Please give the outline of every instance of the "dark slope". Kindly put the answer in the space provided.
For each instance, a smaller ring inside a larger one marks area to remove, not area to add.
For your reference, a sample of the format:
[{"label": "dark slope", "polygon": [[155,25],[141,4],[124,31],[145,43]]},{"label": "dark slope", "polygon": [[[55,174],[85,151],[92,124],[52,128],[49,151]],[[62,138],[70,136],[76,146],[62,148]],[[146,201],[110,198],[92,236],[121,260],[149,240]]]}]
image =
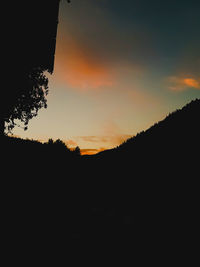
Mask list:
[{"label": "dark slope", "polygon": [[125,164],[127,168],[131,169],[131,167],[137,164],[152,167],[160,168],[159,164],[171,167],[173,164],[176,169],[180,163],[182,166],[184,162],[191,164],[197,160],[200,146],[200,99],[196,99],[182,108],[170,114],[163,120],[151,127],[147,130],[140,133],[135,137],[129,139],[118,147],[117,148],[101,152],[95,155],[94,158],[104,160],[102,161],[113,163],[116,161],[120,164]]},{"label": "dark slope", "polygon": [[3,175],[5,201],[4,205],[6,216],[5,224],[9,227],[9,231],[13,234],[13,221],[15,227],[21,229],[21,223],[24,219],[27,223],[22,225],[28,233],[30,228],[34,230],[30,233],[30,238],[37,238],[42,235],[48,241],[58,235],[71,237],[74,242],[82,240],[84,245],[88,241],[92,244],[111,245],[120,243],[122,238],[125,242],[131,242],[134,246],[143,248],[146,253],[155,253],[160,255],[167,253],[172,250],[177,252],[192,244],[199,226],[198,212],[199,206],[199,130],[200,100],[195,100],[180,110],[174,112],[165,119],[144,132],[128,140],[117,148],[89,158],[85,157],[73,158],[60,150],[29,141],[21,146],[18,138],[14,146],[10,144],[10,148],[3,151],[8,154],[4,160],[4,164],[9,163]]},{"label": "dark slope", "polygon": [[140,133],[135,137],[129,139],[117,148],[118,151],[126,151],[127,154],[132,150],[137,143],[143,144],[142,147],[144,147],[144,143],[149,147],[153,147],[160,148],[160,146],[169,150],[170,149],[174,150],[179,149],[184,150],[184,148],[189,148],[193,149],[193,145],[199,145],[200,121],[200,99],[196,99],[182,108],[170,114],[162,121],[156,124],[144,132]]},{"label": "dark slope", "polygon": [[162,121],[156,124],[147,130],[128,140],[118,147],[114,149],[102,152],[93,156],[87,158],[90,163],[90,168],[98,177],[94,176],[98,182],[99,196],[114,206],[119,208],[120,213],[123,209],[134,221],[134,233],[147,242],[149,250],[157,243],[158,244],[173,246],[173,239],[181,247],[197,230],[199,221],[197,214],[199,199],[199,178],[200,124],[200,100],[196,99],[182,108],[170,114]]}]

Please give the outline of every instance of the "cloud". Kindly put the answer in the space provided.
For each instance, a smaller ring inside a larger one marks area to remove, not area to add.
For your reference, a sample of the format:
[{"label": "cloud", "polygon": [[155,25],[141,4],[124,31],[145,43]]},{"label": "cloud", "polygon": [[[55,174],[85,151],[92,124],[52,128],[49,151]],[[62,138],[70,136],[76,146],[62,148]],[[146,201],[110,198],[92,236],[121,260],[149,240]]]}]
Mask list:
[{"label": "cloud", "polygon": [[66,140],[65,142],[67,146],[73,148],[77,146],[79,146],[81,150],[81,154],[83,155],[88,154],[88,155],[93,154],[95,154],[101,151],[115,147],[119,145],[125,141],[129,138],[133,136],[132,135],[124,134],[117,134],[113,135],[107,135],[91,136],[79,136],[73,137],[73,140],[71,139]]},{"label": "cloud", "polygon": [[105,86],[108,87],[112,86],[114,83],[114,79],[113,74],[107,66],[101,62],[96,59],[94,54],[88,48],[84,46],[84,44],[79,43],[76,39],[69,35],[65,35],[65,36],[61,42],[59,42],[56,53],[56,67],[55,71],[57,76],[57,79],[61,82],[73,88],[79,89],[84,91],[94,89],[100,88]]},{"label": "cloud", "polygon": [[184,84],[189,87],[193,88],[200,89],[200,82],[199,82],[196,80],[192,78],[187,78],[183,79]]},{"label": "cloud", "polygon": [[103,144],[107,149],[113,147],[120,145],[123,142],[129,138],[133,136],[132,135],[124,134],[112,134],[114,135],[100,136],[82,136],[76,137],[76,139],[77,143],[82,142],[83,142],[89,145],[90,144],[92,144],[93,147],[98,147]]},{"label": "cloud", "polygon": [[101,148],[97,149],[81,149],[81,155],[91,155],[96,154],[102,151],[106,150],[106,148]]},{"label": "cloud", "polygon": [[188,77],[184,77],[170,76],[168,80],[170,84],[169,88],[170,90],[180,92],[189,89],[195,89],[200,90],[200,78]]},{"label": "cloud", "polygon": [[75,147],[79,145],[74,141],[75,140],[69,139],[65,141],[66,145],[71,147]]},{"label": "cloud", "polygon": [[102,89],[106,87],[112,87],[120,82],[119,77],[123,70],[127,75],[127,71],[133,76],[137,73],[146,69],[146,63],[150,58],[154,57],[153,47],[151,41],[148,30],[126,22],[124,25],[113,17],[113,10],[107,2],[88,0],[90,1],[80,1],[76,1],[69,9],[63,2],[60,11],[60,21],[58,29],[54,76],[57,80],[71,88],[82,91]]}]

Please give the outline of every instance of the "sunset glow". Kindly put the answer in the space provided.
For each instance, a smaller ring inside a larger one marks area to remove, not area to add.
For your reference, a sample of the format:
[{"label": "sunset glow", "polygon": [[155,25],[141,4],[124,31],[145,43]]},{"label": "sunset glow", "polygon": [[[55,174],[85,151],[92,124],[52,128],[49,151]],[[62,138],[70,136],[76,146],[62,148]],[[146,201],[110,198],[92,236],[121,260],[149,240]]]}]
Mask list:
[{"label": "sunset glow", "polygon": [[189,78],[175,77],[170,77],[169,80],[172,85],[171,87],[170,85],[170,89],[174,91],[182,91],[186,90],[190,88],[196,89],[200,89],[200,83],[197,79],[193,78]]},{"label": "sunset glow", "polygon": [[[199,52],[200,42],[199,36],[200,16],[197,7],[199,3],[192,1],[182,1],[180,5],[166,1],[161,3],[148,1],[136,1],[128,0],[123,2],[114,0],[105,1],[91,0],[77,0],[68,5],[65,0],[60,2],[60,8],[56,47],[54,73],[49,78],[49,94],[47,98],[48,109],[39,111],[38,116],[30,121],[27,132],[18,127],[14,128],[14,134],[21,137],[47,141],[50,138],[63,140],[69,147],[73,148],[79,146],[82,154],[91,154],[118,146],[127,139],[146,129],[163,118],[172,111],[182,107],[192,99],[200,97],[200,56]],[[170,11],[170,17],[166,15]]]},{"label": "sunset glow", "polygon": [[192,78],[187,78],[183,80],[183,81],[186,86],[198,89],[200,89],[200,83],[196,80]]},{"label": "sunset glow", "polygon": [[[58,75],[58,79],[67,84],[65,85],[70,87],[85,91],[86,90],[92,90],[97,89],[104,86],[109,87],[114,84],[113,80],[114,80],[108,67],[104,66],[98,62],[90,55],[90,51],[87,50],[74,40],[70,38],[66,37],[64,41],[62,40],[60,44],[57,45],[57,49],[56,62],[58,63],[56,66]],[[68,52],[63,54],[63,50]]]}]

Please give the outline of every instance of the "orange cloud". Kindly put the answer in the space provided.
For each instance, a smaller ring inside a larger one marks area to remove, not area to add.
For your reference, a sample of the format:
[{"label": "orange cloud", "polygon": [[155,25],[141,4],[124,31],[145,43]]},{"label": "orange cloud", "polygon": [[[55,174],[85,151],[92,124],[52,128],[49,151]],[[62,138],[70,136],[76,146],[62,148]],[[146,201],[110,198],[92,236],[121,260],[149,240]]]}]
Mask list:
[{"label": "orange cloud", "polygon": [[198,79],[189,77],[185,78],[173,76],[171,77],[169,77],[169,81],[171,84],[169,88],[170,90],[175,91],[181,91],[185,90],[189,88],[198,89],[200,89],[200,80]]},{"label": "orange cloud", "polygon": [[131,137],[132,137],[132,135],[122,134],[112,134],[114,135],[100,136],[82,136],[76,137],[77,143],[82,143],[86,145],[84,146],[91,146],[98,150],[99,150],[99,145],[105,146],[103,150],[115,147],[119,145],[126,140]]},{"label": "orange cloud", "polygon": [[199,82],[196,80],[192,78],[185,78],[187,79],[183,79],[184,84],[189,87],[194,87],[192,88],[200,89],[200,82]]},{"label": "orange cloud", "polygon": [[93,155],[105,150],[107,149],[105,148],[100,148],[98,149],[81,149],[81,155]]},{"label": "orange cloud", "polygon": [[74,147],[78,146],[78,145],[74,140],[68,139],[69,140],[65,140],[67,141],[65,142],[67,146]]},{"label": "orange cloud", "polygon": [[60,41],[56,53],[56,61],[57,63],[56,68],[57,68],[56,72],[59,80],[74,88],[81,89],[81,90],[96,89],[105,86],[113,86],[113,78],[111,74],[109,69],[97,60],[93,54],[85,47],[78,43],[78,41],[74,40],[70,37],[66,35],[65,39]]}]

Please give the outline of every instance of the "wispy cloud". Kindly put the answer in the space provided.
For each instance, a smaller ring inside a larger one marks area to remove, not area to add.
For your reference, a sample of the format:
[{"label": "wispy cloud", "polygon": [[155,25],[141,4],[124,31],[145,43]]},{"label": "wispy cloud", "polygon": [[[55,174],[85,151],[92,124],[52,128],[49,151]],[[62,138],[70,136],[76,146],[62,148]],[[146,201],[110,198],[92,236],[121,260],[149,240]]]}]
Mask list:
[{"label": "wispy cloud", "polygon": [[81,153],[83,155],[90,155],[95,154],[101,151],[115,147],[119,145],[125,141],[129,138],[133,136],[132,135],[124,134],[115,134],[111,135],[107,135],[91,136],[78,136],[74,137],[71,139],[64,140],[65,144],[70,148],[74,148],[78,146],[80,147]]},{"label": "wispy cloud", "polygon": [[75,147],[78,146],[77,142],[75,142],[75,141],[71,139],[67,139],[65,142],[67,146],[71,147]]},{"label": "wispy cloud", "polygon": [[200,78],[192,77],[186,77],[170,76],[168,80],[170,84],[169,88],[170,90],[180,92],[189,89],[195,89],[200,90]]},{"label": "wispy cloud", "polygon": [[106,148],[101,148],[97,149],[81,149],[81,155],[91,155],[96,154],[102,151],[106,150]]},{"label": "wispy cloud", "polygon": [[189,87],[193,88],[200,89],[200,82],[192,78],[187,78],[183,79],[184,84]]},{"label": "wispy cloud", "polygon": [[76,143],[83,142],[86,144],[91,146],[91,143],[93,147],[99,147],[100,144],[104,144],[105,147],[108,148],[114,147],[119,145],[126,140],[131,137],[132,137],[132,135],[124,134],[114,134],[116,135],[98,136],[83,136],[75,137]]},{"label": "wispy cloud", "polygon": [[69,36],[65,36],[62,41],[59,45],[57,49],[56,62],[57,62],[56,69],[57,78],[60,82],[64,83],[72,88],[75,88],[83,91],[87,90],[96,89],[100,88],[104,86],[109,87],[114,84],[114,80],[113,73],[101,62],[97,61],[95,57],[89,49],[82,44],[78,43],[73,37]]}]

